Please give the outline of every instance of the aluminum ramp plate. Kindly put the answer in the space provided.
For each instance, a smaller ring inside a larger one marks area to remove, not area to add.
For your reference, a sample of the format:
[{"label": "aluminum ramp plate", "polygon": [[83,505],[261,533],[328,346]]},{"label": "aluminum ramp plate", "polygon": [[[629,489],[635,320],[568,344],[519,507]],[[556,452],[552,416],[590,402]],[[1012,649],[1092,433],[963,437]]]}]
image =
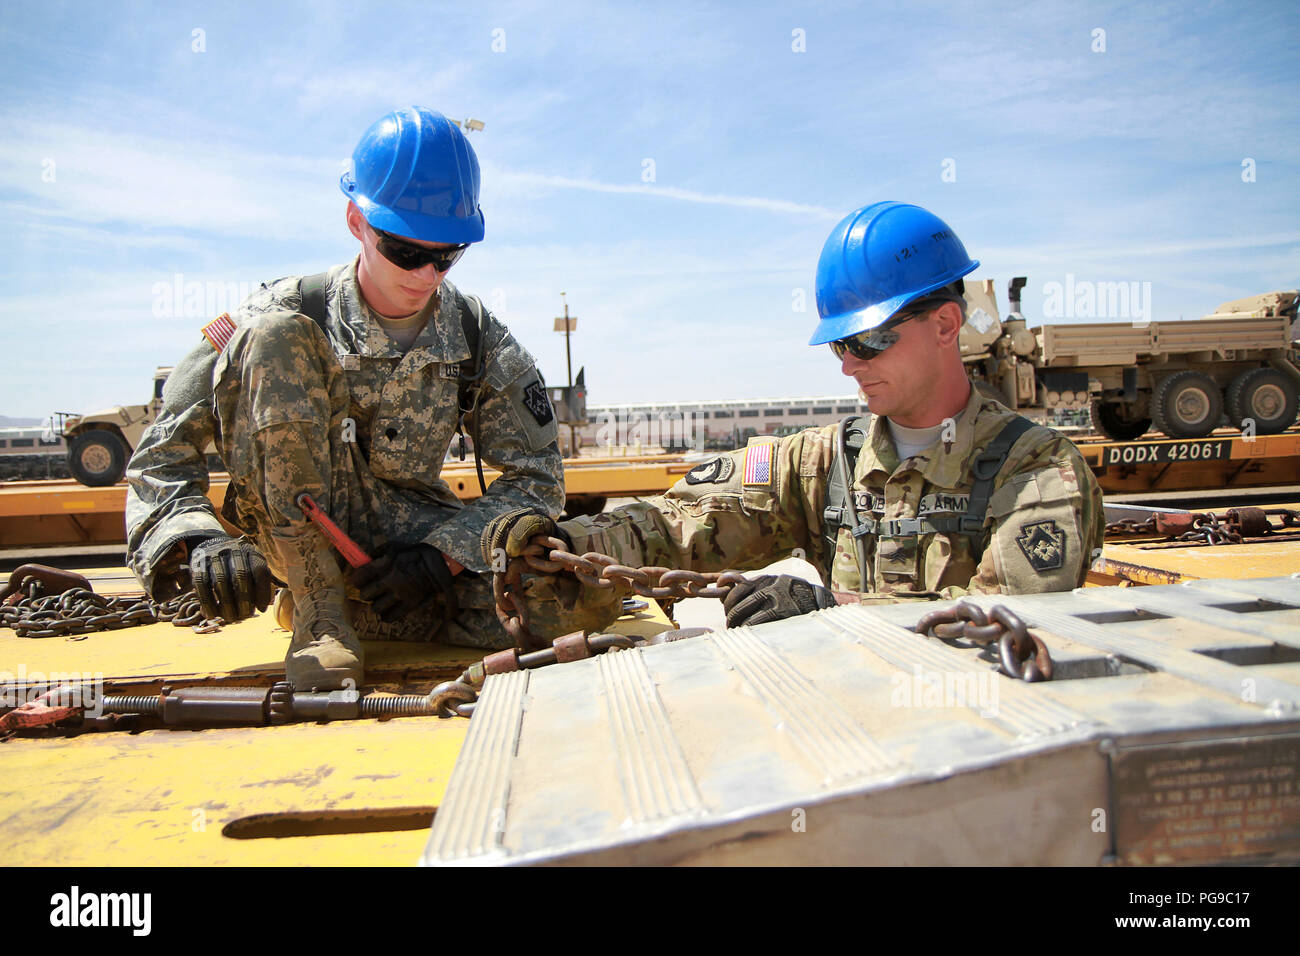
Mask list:
[{"label": "aluminum ramp plate", "polygon": [[906,627],[938,604],[836,608],[789,620],[488,679],[422,861],[426,864],[1014,864],[1191,863],[1300,859],[1300,656],[1284,635],[1300,633],[1300,580],[1281,578],[1250,582],[1250,595],[1208,580],[1193,587],[1101,588],[1046,595],[977,597],[977,604],[1011,606],[1052,649],[1059,679],[1030,685],[998,674],[987,650],[917,636]]}]

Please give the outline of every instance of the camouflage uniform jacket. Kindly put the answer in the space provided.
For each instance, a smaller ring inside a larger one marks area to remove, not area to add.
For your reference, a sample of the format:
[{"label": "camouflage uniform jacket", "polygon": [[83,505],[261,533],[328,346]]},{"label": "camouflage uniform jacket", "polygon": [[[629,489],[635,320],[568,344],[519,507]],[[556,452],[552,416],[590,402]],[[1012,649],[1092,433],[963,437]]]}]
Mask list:
[{"label": "camouflage uniform jacket", "polygon": [[[479,404],[481,457],[502,471],[483,497],[464,508],[439,474],[456,427],[459,363],[471,356],[460,319],[462,295],[448,280],[441,284],[428,321],[405,356],[375,320],[361,297],[354,262],[330,269],[326,285],[326,332],[347,378],[355,436],[374,477],[440,509],[456,509],[425,540],[474,570],[484,570],[478,542],[485,523],[503,510],[527,507],[558,515],[564,504],[562,460],[557,445],[554,415],[533,358],[490,313],[480,346],[484,366]],[[203,450],[214,437],[213,383],[219,354],[206,339],[177,366],[165,385],[163,411],[144,435],[131,460],[126,513],[129,563],[150,591],[155,573],[174,545],[188,537],[224,533],[206,493],[209,482]],[[259,314],[280,311],[297,312],[301,303],[297,275],[265,284],[230,316],[236,326]]]},{"label": "camouflage uniform jacket", "polygon": [[[1045,426],[1034,426],[1018,438],[998,473],[980,535],[932,532],[904,537],[866,536],[867,572],[860,574],[850,530],[839,529],[833,556],[823,544],[823,523],[837,424],[776,440],[763,438],[695,468],[666,494],[602,515],[563,522],[578,552],[602,551],[624,564],[714,571],[729,568],[750,571],[792,554],[808,559],[833,589],[880,596],[880,600],[954,598],[970,592],[1019,593],[1066,590],[1082,585],[1090,562],[1101,552],[1104,520],[1100,487],[1073,443]],[[885,420],[872,417],[851,483],[859,521],[953,515],[965,512],[973,482],[971,463],[1015,414],[973,390],[950,443],[939,442],[900,463]]]}]

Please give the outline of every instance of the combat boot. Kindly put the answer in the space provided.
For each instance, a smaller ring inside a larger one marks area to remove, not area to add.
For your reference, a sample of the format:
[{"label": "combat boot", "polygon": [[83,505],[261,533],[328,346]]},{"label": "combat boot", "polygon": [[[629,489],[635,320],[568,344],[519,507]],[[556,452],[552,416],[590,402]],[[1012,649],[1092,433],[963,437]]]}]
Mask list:
[{"label": "combat boot", "polygon": [[326,539],[313,526],[294,534],[272,533],[271,540],[288,582],[292,608],[292,639],[285,661],[286,680],[302,691],[359,688],[363,677],[363,648],[345,613],[345,585],[342,571]]}]

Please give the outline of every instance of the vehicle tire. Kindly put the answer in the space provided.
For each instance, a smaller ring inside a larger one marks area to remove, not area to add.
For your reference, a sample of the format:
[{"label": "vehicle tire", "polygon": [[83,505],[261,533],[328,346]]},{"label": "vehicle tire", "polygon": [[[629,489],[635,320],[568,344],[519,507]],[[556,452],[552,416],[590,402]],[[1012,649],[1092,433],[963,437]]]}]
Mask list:
[{"label": "vehicle tire", "polygon": [[124,475],[129,452],[120,436],[106,429],[94,429],[74,436],[69,441],[68,464],[73,477],[82,484],[92,487],[101,487],[116,484]]},{"label": "vehicle tire", "polygon": [[1254,421],[1255,434],[1275,434],[1283,431],[1296,421],[1298,404],[1297,387],[1288,377],[1272,368],[1256,368],[1243,373],[1234,379],[1227,392],[1226,402],[1229,417],[1235,427],[1242,428],[1248,418]]},{"label": "vehicle tire", "polygon": [[1123,406],[1119,403],[1094,399],[1091,404],[1092,423],[1095,428],[1114,441],[1131,441],[1139,438],[1148,431],[1151,425],[1151,418],[1132,419],[1125,416]]},{"label": "vehicle tire", "polygon": [[1157,429],[1171,438],[1199,438],[1208,435],[1218,426],[1223,413],[1223,397],[1219,387],[1209,376],[1194,370],[1183,370],[1169,375],[1159,382],[1152,397],[1151,406],[1153,423]]}]

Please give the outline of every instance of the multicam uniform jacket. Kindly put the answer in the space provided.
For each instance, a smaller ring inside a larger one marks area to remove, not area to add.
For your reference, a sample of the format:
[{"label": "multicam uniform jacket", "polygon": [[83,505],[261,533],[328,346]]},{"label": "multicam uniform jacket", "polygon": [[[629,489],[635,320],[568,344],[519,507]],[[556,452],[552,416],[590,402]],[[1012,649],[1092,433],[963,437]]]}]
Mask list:
[{"label": "multicam uniform jacket", "polygon": [[[481,458],[502,471],[483,497],[464,508],[439,474],[456,429],[460,363],[471,356],[461,322],[462,294],[444,280],[431,307],[429,320],[405,356],[378,324],[360,297],[355,262],[330,269],[326,282],[326,334],[345,377],[349,404],[343,424],[355,432],[342,437],[360,452],[368,483],[382,486],[368,504],[383,501],[387,526],[420,528],[419,537],[474,570],[483,570],[478,538],[487,522],[500,511],[524,507],[558,515],[564,504],[562,461],[556,442],[554,414],[533,359],[501,323],[489,315],[480,347],[484,364],[478,415]],[[202,451],[214,437],[224,456],[257,446],[253,435],[222,435],[215,393],[230,387],[224,378],[243,331],[272,314],[296,313],[302,304],[296,275],[263,285],[230,317],[237,331],[220,353],[206,340],[181,361],[165,385],[163,411],[143,437],[128,467],[127,529],[129,563],[152,594],[157,573],[177,543],[189,537],[223,533],[213,507],[205,495],[210,480]],[[265,380],[257,387],[273,391],[248,404],[255,408],[275,407],[276,380]],[[332,446],[333,468],[354,467]],[[253,433],[271,422],[255,421],[236,426]],[[281,367],[293,369],[297,354],[282,357]],[[339,512],[355,511],[356,502],[335,504]],[[288,410],[275,413],[288,421],[295,413]]]},{"label": "multicam uniform jacket", "polygon": [[[1081,585],[1091,562],[1101,553],[1104,521],[1101,490],[1073,443],[1045,426],[1032,427],[1015,442],[996,476],[982,526],[977,534],[931,532],[895,537],[865,535],[866,569],[860,572],[850,529],[840,528],[832,554],[822,540],[837,424],[776,440],[763,438],[693,469],[666,494],[601,515],[562,522],[578,553],[597,550],[631,566],[663,566],[703,571],[756,569],[793,553],[809,560],[834,590],[857,592],[887,600],[954,598],[970,592],[1021,593],[1066,590]],[[973,390],[949,443],[941,441],[900,462],[884,419],[872,418],[851,481],[859,519],[946,518],[966,512],[973,483],[972,463],[1015,414]]]}]

